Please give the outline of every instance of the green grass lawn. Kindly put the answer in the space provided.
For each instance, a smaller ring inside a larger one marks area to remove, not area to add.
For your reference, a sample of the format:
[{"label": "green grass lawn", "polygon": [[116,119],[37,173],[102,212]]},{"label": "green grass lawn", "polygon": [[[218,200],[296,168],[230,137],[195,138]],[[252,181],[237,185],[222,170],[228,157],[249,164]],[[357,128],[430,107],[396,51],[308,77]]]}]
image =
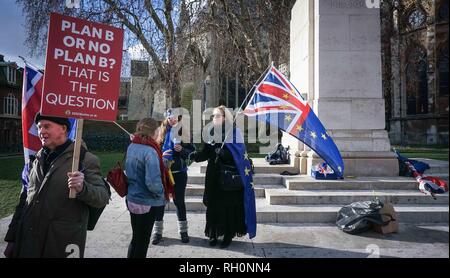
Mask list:
[{"label": "green grass lawn", "polygon": [[449,161],[449,149],[447,148],[436,148],[418,147],[420,146],[414,147],[406,147],[394,146],[401,154],[409,158],[426,158],[447,161]]},{"label": "green grass lawn", "polygon": [[427,151],[421,152],[407,152],[404,151],[400,153],[402,154],[409,158],[425,158],[434,159],[438,160],[449,161],[449,153],[447,152],[425,152]]},{"label": "green grass lawn", "polygon": [[[0,158],[0,218],[7,216],[14,212],[14,209],[18,202],[21,189],[21,173],[23,166],[23,157],[12,157],[10,158]],[[112,168],[117,161],[121,161],[123,157],[123,153],[96,153],[100,160],[101,165],[101,169],[103,176],[106,176],[108,171]]]},{"label": "green grass lawn", "polygon": [[17,205],[19,196],[21,189],[21,180],[20,182],[22,167],[23,169],[23,157],[13,157],[9,158],[4,158],[0,159],[0,218],[4,217],[12,213],[14,210],[15,205]]}]

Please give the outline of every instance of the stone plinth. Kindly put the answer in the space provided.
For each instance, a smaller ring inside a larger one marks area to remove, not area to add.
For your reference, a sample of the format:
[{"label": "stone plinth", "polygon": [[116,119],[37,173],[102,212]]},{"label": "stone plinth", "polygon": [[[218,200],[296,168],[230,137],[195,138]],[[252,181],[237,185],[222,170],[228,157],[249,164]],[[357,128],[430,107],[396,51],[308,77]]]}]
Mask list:
[{"label": "stone plinth", "polygon": [[[342,0],[303,0],[297,2],[292,10],[291,33],[291,80],[306,97],[314,111],[325,126],[341,152],[346,167],[345,175],[369,176],[398,176],[398,166],[396,158],[390,150],[390,143],[385,127],[385,106],[382,94],[380,26],[380,10],[376,8],[367,8],[366,1]],[[287,134],[282,140],[285,145],[290,144],[295,151],[303,173],[309,173],[312,166],[320,161],[316,154]]]}]

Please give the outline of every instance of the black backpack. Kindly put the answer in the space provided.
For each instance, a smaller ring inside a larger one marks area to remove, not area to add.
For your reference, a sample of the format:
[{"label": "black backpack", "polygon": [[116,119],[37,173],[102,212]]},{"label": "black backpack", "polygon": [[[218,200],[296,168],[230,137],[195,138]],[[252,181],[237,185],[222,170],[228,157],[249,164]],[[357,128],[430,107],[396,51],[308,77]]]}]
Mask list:
[{"label": "black backpack", "polygon": [[[106,206],[106,204],[104,207],[98,208],[90,206],[88,206],[89,210],[89,216],[88,221],[87,230],[90,231],[94,230],[96,224]],[[85,155],[87,151],[88,150],[83,147],[80,148],[80,149],[79,170],[83,169],[83,167],[82,163],[85,157]],[[109,195],[110,198],[111,196],[111,192],[109,184],[108,184],[104,178],[102,178],[104,185],[104,186],[107,190]]]},{"label": "black backpack", "polygon": [[[339,211],[337,217],[336,224],[338,228],[347,233],[352,234],[358,234],[366,231],[372,228],[373,224],[384,226],[395,220],[391,215],[379,213],[380,209],[385,205],[379,200],[374,201],[367,201],[355,202],[349,205],[342,207]],[[390,220],[386,221],[382,221],[382,215],[390,216]]]}]

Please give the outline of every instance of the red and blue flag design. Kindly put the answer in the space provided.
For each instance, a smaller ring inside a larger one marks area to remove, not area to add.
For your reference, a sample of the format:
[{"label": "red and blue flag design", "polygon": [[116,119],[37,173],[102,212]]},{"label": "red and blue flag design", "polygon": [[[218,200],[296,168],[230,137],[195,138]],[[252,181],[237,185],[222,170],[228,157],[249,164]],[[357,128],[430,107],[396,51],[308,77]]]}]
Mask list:
[{"label": "red and blue flag design", "polygon": [[[28,172],[30,159],[41,149],[42,145],[38,135],[38,131],[35,122],[34,124],[35,115],[40,111],[42,95],[43,79],[44,74],[32,66],[26,64],[24,71],[22,98],[22,131],[25,165],[22,174],[22,182],[24,187],[27,188],[28,182]],[[69,138],[73,140],[76,134],[76,119],[70,119],[72,129],[69,132]]]},{"label": "red and blue flag design", "polygon": [[319,155],[334,171],[338,177],[343,177],[344,173],[344,164],[340,152],[332,139],[318,118],[293,84],[280,72],[273,66],[272,66],[266,74],[262,81],[256,86],[255,92],[244,110],[244,114],[250,117],[255,117],[260,121],[265,121],[292,135],[307,145]]}]

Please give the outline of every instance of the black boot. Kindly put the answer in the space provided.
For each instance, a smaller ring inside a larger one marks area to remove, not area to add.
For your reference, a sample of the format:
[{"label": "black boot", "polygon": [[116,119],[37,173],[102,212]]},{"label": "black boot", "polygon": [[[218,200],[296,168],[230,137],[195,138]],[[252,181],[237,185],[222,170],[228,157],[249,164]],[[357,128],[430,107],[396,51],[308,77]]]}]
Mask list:
[{"label": "black boot", "polygon": [[189,239],[190,240],[187,232],[181,232],[180,235],[182,243],[189,243]]},{"label": "black boot", "polygon": [[210,238],[209,241],[209,245],[212,246],[212,247],[217,245],[217,238]]},{"label": "black boot", "polygon": [[220,248],[226,248],[231,244],[232,240],[232,238],[227,236],[224,236],[224,238],[220,245]]},{"label": "black boot", "polygon": [[182,243],[187,243],[189,242],[188,229],[188,224],[187,220],[183,221],[178,221],[178,231],[179,231]]},{"label": "black boot", "polygon": [[161,242],[162,238],[162,234],[154,233],[152,239],[152,244],[155,245],[159,244]]}]

